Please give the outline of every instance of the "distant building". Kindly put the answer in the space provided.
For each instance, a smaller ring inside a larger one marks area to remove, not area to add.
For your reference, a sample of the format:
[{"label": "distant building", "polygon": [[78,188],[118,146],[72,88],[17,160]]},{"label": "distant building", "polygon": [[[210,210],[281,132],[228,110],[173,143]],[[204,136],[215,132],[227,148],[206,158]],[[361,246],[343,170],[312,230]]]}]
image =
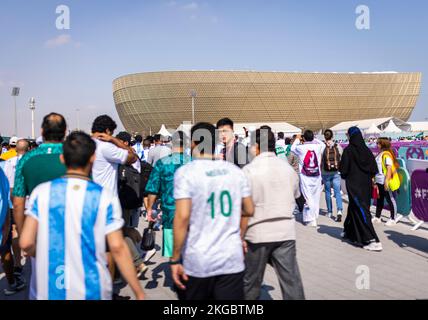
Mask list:
[{"label": "distant building", "polygon": [[342,121],[376,118],[392,117],[404,121],[408,120],[416,104],[420,92],[421,82],[421,73],[403,73],[389,72],[367,73],[318,73],[227,71],[179,71],[175,72],[156,72],[127,75],[114,80],[113,87],[114,99],[119,116],[126,129],[130,132],[146,133],[157,130],[164,124],[169,128],[177,128],[184,121],[192,121],[191,91],[196,90],[195,107],[195,118],[197,122],[202,121],[213,123],[223,117],[229,117],[238,123],[264,123],[287,122],[302,129],[307,128],[315,130],[326,129]]}]

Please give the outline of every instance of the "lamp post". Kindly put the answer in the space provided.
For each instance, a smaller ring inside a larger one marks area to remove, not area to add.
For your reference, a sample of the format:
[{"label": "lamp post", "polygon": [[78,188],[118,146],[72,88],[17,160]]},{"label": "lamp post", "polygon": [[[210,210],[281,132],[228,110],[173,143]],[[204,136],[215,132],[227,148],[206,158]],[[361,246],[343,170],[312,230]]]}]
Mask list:
[{"label": "lamp post", "polygon": [[36,102],[34,97],[32,97],[29,101],[29,107],[31,111],[31,127],[32,133],[31,138],[34,139],[35,139],[35,129],[34,120],[35,106]]},{"label": "lamp post", "polygon": [[17,112],[16,97],[19,96],[20,90],[20,88],[18,87],[14,87],[12,90],[12,94],[11,94],[14,98],[14,136],[17,136],[18,134],[17,116]]},{"label": "lamp post", "polygon": [[196,90],[192,89],[190,95],[191,93],[192,103],[192,125],[196,124],[195,123],[195,99],[197,95]]},{"label": "lamp post", "polygon": [[78,107],[76,110],[77,116],[76,114],[77,118],[77,130],[80,131],[80,119],[79,114],[80,110]]}]

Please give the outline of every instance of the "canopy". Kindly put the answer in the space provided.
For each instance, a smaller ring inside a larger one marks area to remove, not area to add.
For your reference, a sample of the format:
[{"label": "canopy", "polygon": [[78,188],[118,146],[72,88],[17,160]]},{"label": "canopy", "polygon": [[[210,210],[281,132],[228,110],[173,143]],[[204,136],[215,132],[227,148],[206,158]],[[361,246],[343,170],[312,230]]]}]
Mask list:
[{"label": "canopy", "polygon": [[192,125],[190,122],[184,122],[182,123],[181,123],[179,127],[178,127],[176,131],[181,131],[185,133],[188,137],[190,137]]},{"label": "canopy", "polygon": [[372,123],[370,127],[368,129],[364,131],[366,135],[367,134],[380,134],[382,131],[374,124],[376,123]]},{"label": "canopy", "polygon": [[361,120],[357,120],[342,122],[332,127],[331,130],[336,133],[345,133],[350,127],[355,126],[359,126],[360,130],[365,131],[369,129],[373,124],[382,130],[393,120],[396,127],[403,131],[409,131],[411,126],[410,124],[400,119],[392,117],[386,118],[369,119]]},{"label": "canopy", "polygon": [[169,137],[173,135],[166,129],[165,125],[162,125],[162,126],[159,132],[157,133],[165,137]]},{"label": "canopy", "polygon": [[234,130],[235,134],[243,136],[245,133],[244,127],[245,128],[250,131],[255,130],[260,128],[261,126],[266,125],[270,126],[271,128],[274,133],[283,132],[286,136],[290,136],[294,134],[298,134],[302,132],[302,130],[301,129],[290,124],[285,122],[269,122],[265,123],[235,123],[234,126]]},{"label": "canopy", "polygon": [[397,127],[392,119],[389,122],[388,126],[384,129],[383,133],[401,133],[402,131],[401,129]]}]

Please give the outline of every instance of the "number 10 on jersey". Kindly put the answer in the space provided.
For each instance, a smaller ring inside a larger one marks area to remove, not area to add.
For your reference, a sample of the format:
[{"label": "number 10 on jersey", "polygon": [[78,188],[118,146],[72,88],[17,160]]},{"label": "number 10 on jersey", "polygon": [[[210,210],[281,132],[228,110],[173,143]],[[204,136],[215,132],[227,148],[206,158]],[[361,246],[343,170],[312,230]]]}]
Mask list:
[{"label": "number 10 on jersey", "polygon": [[[218,199],[220,202],[221,214],[225,217],[230,217],[232,213],[232,199],[230,194],[229,191],[222,191],[219,196]],[[213,191],[207,201],[210,205],[211,209],[211,218],[214,219],[215,217],[215,209],[216,195]]]}]

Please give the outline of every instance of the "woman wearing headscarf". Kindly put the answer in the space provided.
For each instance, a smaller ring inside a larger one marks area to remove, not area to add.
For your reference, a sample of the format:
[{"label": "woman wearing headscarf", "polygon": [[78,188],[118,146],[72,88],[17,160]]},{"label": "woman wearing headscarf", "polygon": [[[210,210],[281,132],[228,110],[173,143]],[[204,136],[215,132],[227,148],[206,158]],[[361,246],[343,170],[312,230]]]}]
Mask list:
[{"label": "woman wearing headscarf", "polygon": [[369,251],[382,251],[382,246],[372,224],[372,217],[370,211],[370,207],[372,192],[372,179],[378,172],[376,162],[372,153],[366,145],[361,132],[358,127],[352,127],[348,130],[349,146],[344,150],[340,165],[340,171],[342,178],[346,180],[346,186],[349,198],[348,210],[346,219],[344,223],[344,232],[342,236]]}]

